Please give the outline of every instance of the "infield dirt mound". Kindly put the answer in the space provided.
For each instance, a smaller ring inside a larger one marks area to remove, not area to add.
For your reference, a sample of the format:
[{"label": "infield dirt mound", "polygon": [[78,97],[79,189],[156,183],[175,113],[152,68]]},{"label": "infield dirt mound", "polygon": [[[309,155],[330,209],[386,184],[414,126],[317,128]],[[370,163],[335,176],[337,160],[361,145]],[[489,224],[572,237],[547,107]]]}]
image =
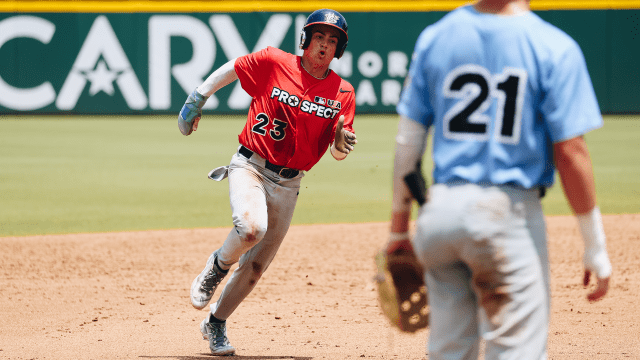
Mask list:
[{"label": "infield dirt mound", "polygon": [[[211,359],[207,342],[200,338],[199,325],[207,310],[197,311],[189,303],[189,288],[192,280],[200,272],[210,253],[221,244],[230,229],[205,229],[0,238],[0,312],[0,359]],[[255,289],[228,321],[228,334],[239,355],[229,359],[427,359],[425,345],[428,329],[413,335],[402,334],[388,326],[379,309],[373,282],[375,252],[387,239],[388,223],[292,226],[277,256]],[[601,302],[590,304],[585,299],[587,292],[581,285],[582,269],[581,263],[582,245],[575,219],[570,216],[548,217],[553,303],[549,342],[549,359],[640,359],[640,215],[603,216],[614,273],[610,294]]]}]

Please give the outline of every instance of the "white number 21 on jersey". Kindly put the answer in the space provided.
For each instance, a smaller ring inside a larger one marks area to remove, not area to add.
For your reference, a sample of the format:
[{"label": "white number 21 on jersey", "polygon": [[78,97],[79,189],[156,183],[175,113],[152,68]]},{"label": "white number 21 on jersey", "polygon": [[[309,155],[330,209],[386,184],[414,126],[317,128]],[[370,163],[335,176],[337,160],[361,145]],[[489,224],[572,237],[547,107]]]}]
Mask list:
[{"label": "white number 21 on jersey", "polygon": [[443,93],[446,98],[460,99],[446,113],[444,117],[444,137],[459,140],[466,140],[487,141],[490,137],[490,124],[492,117],[486,113],[494,98],[498,100],[495,118],[493,135],[500,143],[517,144],[520,139],[522,112],[527,77],[527,73],[524,69],[505,68],[501,74],[492,75],[487,69],[475,64],[468,64],[459,67],[450,72],[445,79],[443,86]]}]

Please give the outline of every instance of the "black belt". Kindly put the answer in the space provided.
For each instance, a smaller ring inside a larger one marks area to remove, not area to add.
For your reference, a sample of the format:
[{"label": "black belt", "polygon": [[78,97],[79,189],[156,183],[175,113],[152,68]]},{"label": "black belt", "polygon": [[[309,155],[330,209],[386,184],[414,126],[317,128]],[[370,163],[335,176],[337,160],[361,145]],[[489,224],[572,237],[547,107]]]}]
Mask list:
[{"label": "black belt", "polygon": [[546,187],[542,186],[543,187],[539,187],[539,198],[544,198],[546,194]]},{"label": "black belt", "polygon": [[[296,177],[301,171],[294,169],[276,165],[269,162],[269,161],[265,160],[265,168],[274,172],[280,176],[284,178],[290,179]],[[252,151],[244,146],[241,146],[239,152],[242,155],[248,159],[253,155],[253,151]]]}]

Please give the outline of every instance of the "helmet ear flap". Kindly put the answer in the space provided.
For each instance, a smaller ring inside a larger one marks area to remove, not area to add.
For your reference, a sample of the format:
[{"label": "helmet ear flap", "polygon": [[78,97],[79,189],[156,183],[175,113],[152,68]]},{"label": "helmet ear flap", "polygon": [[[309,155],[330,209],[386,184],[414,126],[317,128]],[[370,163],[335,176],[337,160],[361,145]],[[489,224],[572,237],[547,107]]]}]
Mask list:
[{"label": "helmet ear flap", "polygon": [[341,48],[337,49],[335,55],[336,58],[339,59],[341,58],[344,53],[345,49],[346,50],[348,42],[348,40],[343,43],[345,44],[342,44]]},{"label": "helmet ear flap", "polygon": [[303,29],[300,33],[300,37],[299,48],[302,50],[306,49],[308,47],[308,43],[306,47],[305,45],[306,41],[306,31],[304,30]]},{"label": "helmet ear flap", "polygon": [[307,32],[307,29],[303,29],[300,33],[300,41],[299,48],[303,50],[307,49],[309,47],[311,40],[311,38]]}]

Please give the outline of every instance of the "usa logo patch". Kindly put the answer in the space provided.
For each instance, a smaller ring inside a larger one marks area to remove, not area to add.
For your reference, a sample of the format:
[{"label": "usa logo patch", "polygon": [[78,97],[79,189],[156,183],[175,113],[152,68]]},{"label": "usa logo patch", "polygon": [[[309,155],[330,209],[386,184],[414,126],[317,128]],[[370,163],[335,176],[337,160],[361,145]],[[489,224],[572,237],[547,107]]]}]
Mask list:
[{"label": "usa logo patch", "polygon": [[334,100],[327,100],[327,106],[334,109],[341,109],[341,102]]}]

